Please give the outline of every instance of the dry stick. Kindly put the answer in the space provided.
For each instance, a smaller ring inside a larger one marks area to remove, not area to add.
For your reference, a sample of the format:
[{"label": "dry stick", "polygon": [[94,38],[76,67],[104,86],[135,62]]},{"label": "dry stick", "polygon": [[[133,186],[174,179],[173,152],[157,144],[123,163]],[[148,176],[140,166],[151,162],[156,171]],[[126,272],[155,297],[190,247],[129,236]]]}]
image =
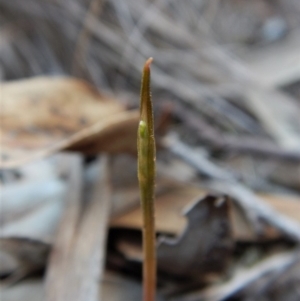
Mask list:
[{"label": "dry stick", "polygon": [[57,237],[53,247],[47,272],[46,279],[46,301],[65,301],[65,293],[67,281],[66,274],[69,267],[69,259],[73,249],[73,244],[76,232],[76,227],[78,222],[80,211],[80,205],[82,197],[82,158],[77,155],[62,155],[62,162],[69,170],[69,175],[70,175],[68,191],[66,198],[65,212],[63,216],[57,232]]},{"label": "dry stick", "polygon": [[180,141],[175,137],[169,136],[162,141],[162,145],[168,149],[171,152],[185,161],[200,172],[205,174],[215,180],[211,185],[211,188],[217,190],[222,193],[228,194],[234,197],[244,209],[253,226],[257,227],[261,219],[280,230],[288,236],[296,241],[300,241],[300,224],[297,222],[281,214],[268,205],[247,188],[238,182],[231,174],[220,167],[217,166],[206,158],[191,148]]},{"label": "dry stick", "polygon": [[150,65],[153,58],[149,58],[145,64],[143,72],[141,91],[140,114],[140,121],[138,131],[138,176],[140,188],[141,204],[142,208],[144,225],[143,228],[143,250],[144,254],[143,277],[143,301],[154,301],[156,293],[156,248],[155,233],[154,210],[154,197],[155,175],[155,146],[154,131],[153,112],[150,91]]}]

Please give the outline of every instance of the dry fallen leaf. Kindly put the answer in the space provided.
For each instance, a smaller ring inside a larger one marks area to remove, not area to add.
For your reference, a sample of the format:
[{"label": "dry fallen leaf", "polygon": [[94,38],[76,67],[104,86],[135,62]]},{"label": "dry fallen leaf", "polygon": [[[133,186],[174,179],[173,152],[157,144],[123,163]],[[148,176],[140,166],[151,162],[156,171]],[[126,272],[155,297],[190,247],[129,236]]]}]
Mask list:
[{"label": "dry fallen leaf", "polygon": [[126,151],[135,150],[136,129],[138,122],[138,115],[136,111],[129,112],[119,103],[115,100],[101,96],[98,92],[85,82],[70,78],[38,77],[33,79],[3,83],[0,88],[1,100],[1,108],[0,117],[2,121],[0,135],[2,144],[0,167],[12,167],[37,158],[43,157],[61,149],[81,150],[96,153],[100,151]]},{"label": "dry fallen leaf", "polygon": [[[213,280],[224,272],[232,253],[234,241],[232,235],[232,227],[229,214],[230,205],[228,200],[223,197],[209,196],[199,199],[184,210],[184,214],[188,221],[184,230],[175,238],[160,236],[157,249],[158,274],[161,279],[176,280],[180,280],[185,285],[197,282],[204,282]],[[127,269],[136,275],[138,272],[137,267],[141,267],[142,258],[141,237],[140,232],[121,229],[114,229],[112,236],[115,242],[110,245],[111,249],[110,257],[108,260],[113,268],[126,270]],[[115,250],[118,250],[116,254],[112,255]],[[169,216],[165,216],[166,221]],[[122,257],[117,256],[122,253]]]},{"label": "dry fallen leaf", "polygon": [[182,234],[177,239],[163,238],[159,242],[157,253],[158,269],[171,276],[183,279],[193,278],[199,280],[207,280],[212,276],[223,272],[227,265],[230,258],[234,243],[232,238],[229,214],[229,200],[223,197],[219,197],[209,195],[197,201],[184,213],[188,219],[188,225]]},{"label": "dry fallen leaf", "polygon": [[[194,198],[199,197],[199,195],[205,195],[207,192],[193,185],[184,185],[173,183],[173,188],[169,187],[169,189],[156,197],[156,228],[157,232],[177,235],[181,233],[186,224],[186,219],[181,213],[185,206],[189,205]],[[286,195],[279,195],[261,194],[260,197],[268,204],[287,216],[296,220],[300,221],[300,205],[299,198]],[[258,239],[258,238],[245,216],[241,208],[240,208],[233,202],[232,210],[230,210],[233,230],[233,235],[235,240],[246,241],[253,241]],[[112,217],[111,224],[112,227],[119,227],[135,229],[141,229],[142,225],[142,216],[139,208],[139,204],[120,214]],[[260,237],[259,239],[272,239],[280,236],[280,233],[273,228],[269,227],[265,229],[264,237]]]}]

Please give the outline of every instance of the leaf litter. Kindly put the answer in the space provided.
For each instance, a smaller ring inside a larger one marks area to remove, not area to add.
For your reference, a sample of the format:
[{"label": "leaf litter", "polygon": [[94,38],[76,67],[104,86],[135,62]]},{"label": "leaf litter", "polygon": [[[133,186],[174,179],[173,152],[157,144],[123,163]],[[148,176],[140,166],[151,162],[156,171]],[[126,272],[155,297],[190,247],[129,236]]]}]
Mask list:
[{"label": "leaf litter", "polygon": [[[1,84],[1,117],[2,122],[1,133],[2,148],[1,149],[2,167],[12,167],[30,160],[41,158],[63,149],[81,150],[86,149],[93,149],[93,153],[115,149],[119,151],[131,148],[123,142],[124,148],[118,142],[119,135],[127,135],[132,136],[137,122],[135,114],[130,112],[126,112],[124,107],[116,101],[99,95],[97,91],[83,81],[67,78],[40,77],[31,79]],[[116,141],[117,146],[110,142],[110,138]],[[91,142],[98,141],[91,146]]]},{"label": "leaf litter", "polygon": [[124,1],[59,2],[28,0],[25,5],[18,0],[0,1],[1,151],[1,232],[0,248],[1,300],[140,300],[142,255],[141,242],[142,227],[136,175],[136,144],[138,89],[141,67],[146,57],[153,56],[152,79],[155,116],[164,116],[164,130],[157,129],[156,233],[158,244],[158,300],[299,300],[299,189],[299,82],[299,3],[295,1],[206,1],[174,2]]}]

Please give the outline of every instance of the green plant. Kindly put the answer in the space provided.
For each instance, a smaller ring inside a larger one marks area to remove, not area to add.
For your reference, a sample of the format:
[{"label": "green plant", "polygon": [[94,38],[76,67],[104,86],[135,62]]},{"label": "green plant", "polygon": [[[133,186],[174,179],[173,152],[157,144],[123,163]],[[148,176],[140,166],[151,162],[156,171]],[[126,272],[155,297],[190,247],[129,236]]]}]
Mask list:
[{"label": "green plant", "polygon": [[151,301],[155,300],[156,288],[156,245],[155,232],[154,209],[154,198],[155,176],[155,146],[153,112],[150,88],[150,65],[153,59],[149,57],[144,66],[141,86],[140,103],[140,120],[138,130],[138,141],[137,145],[138,151],[138,176],[140,188],[141,203],[144,223],[143,230],[143,250],[144,254],[143,275],[143,287],[144,301]]}]

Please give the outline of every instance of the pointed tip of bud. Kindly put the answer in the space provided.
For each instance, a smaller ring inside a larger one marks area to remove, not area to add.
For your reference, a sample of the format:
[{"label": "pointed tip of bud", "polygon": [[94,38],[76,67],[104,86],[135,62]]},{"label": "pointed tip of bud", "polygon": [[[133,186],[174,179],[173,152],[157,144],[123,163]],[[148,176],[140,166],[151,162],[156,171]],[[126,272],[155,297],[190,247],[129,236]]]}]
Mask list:
[{"label": "pointed tip of bud", "polygon": [[151,56],[150,59],[149,57],[145,63],[144,68],[144,70],[149,70],[150,68],[151,62],[152,64],[153,59]]},{"label": "pointed tip of bud", "polygon": [[140,120],[144,121],[150,129],[153,125],[153,117],[151,96],[150,87],[150,64],[152,63],[153,59],[151,56],[144,64],[142,80],[141,86],[140,103]]}]

